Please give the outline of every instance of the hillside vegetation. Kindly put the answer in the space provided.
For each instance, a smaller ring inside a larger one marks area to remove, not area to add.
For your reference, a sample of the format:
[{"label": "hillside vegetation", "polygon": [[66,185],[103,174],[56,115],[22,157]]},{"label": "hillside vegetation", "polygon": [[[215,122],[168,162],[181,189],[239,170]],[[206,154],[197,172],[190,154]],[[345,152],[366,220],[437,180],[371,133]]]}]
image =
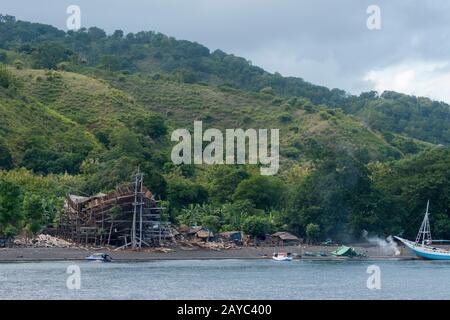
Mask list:
[{"label": "hillside vegetation", "polygon": [[[0,16],[0,195],[0,235],[12,235],[22,232],[34,234],[46,226],[57,224],[65,193],[91,194],[112,189],[129,179],[138,166],[145,174],[146,183],[157,196],[162,198],[167,209],[165,218],[176,224],[203,224],[213,231],[238,229],[259,237],[276,230],[286,230],[313,240],[328,238],[349,239],[359,238],[364,230],[379,234],[403,233],[412,236],[417,226],[411,224],[420,214],[427,199],[432,200],[434,230],[441,237],[450,237],[450,157],[449,106],[442,103],[392,92],[349,95],[343,91],[316,86],[299,79],[269,73],[243,59],[219,51],[211,52],[202,45],[151,32],[124,35],[120,30],[109,36],[102,29],[92,28],[66,33],[48,25],[17,21],[11,16]],[[192,129],[194,120],[202,120],[204,128],[280,128],[281,171],[274,177],[260,176],[257,165],[209,166],[174,165],[170,159],[171,148],[170,133],[177,128]]]}]

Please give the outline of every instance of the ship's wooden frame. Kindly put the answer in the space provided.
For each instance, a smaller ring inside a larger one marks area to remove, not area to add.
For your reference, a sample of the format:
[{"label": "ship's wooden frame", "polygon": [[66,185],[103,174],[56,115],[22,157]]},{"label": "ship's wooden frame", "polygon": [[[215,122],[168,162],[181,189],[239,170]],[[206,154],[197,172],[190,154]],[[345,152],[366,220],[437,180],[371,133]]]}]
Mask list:
[{"label": "ship's wooden frame", "polygon": [[64,211],[58,223],[57,233],[61,237],[79,244],[100,246],[107,245],[122,247],[140,248],[144,246],[158,246],[169,236],[167,226],[161,222],[161,216],[163,209],[160,205],[160,201],[156,200],[153,195],[143,184],[143,173],[137,173],[133,183],[120,186],[113,192],[106,194],[100,194],[90,197],[84,197],[73,195],[68,195],[65,200]]}]

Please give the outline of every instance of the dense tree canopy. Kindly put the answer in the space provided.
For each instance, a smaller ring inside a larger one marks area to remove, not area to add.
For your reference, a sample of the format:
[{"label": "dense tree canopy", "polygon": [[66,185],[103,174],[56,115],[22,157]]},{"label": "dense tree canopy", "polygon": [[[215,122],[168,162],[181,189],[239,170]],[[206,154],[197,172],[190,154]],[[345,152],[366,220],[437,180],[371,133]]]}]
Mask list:
[{"label": "dense tree canopy", "polygon": [[278,207],[283,197],[283,184],[278,178],[266,176],[254,176],[250,178],[242,181],[237,187],[234,194],[234,199],[239,200],[246,200],[254,204],[254,207],[265,210],[269,210]]},{"label": "dense tree canopy", "polygon": [[20,222],[22,218],[22,198],[23,196],[20,188],[18,185],[11,182],[0,179],[0,235],[12,236],[18,233],[20,226]]}]

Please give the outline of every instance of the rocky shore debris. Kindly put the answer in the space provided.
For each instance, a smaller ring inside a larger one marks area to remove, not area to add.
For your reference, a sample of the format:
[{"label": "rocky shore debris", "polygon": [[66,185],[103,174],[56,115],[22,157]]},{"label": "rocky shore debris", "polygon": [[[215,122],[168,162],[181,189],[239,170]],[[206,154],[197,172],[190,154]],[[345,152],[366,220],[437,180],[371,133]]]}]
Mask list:
[{"label": "rocky shore debris", "polygon": [[47,248],[71,248],[75,247],[75,245],[65,240],[49,235],[41,234],[31,239],[27,239],[24,237],[16,238],[13,242],[15,246],[24,247]]},{"label": "rocky shore debris", "polygon": [[193,244],[201,248],[206,249],[217,251],[235,249],[239,247],[235,244],[231,242],[230,243],[224,242],[194,242]]}]

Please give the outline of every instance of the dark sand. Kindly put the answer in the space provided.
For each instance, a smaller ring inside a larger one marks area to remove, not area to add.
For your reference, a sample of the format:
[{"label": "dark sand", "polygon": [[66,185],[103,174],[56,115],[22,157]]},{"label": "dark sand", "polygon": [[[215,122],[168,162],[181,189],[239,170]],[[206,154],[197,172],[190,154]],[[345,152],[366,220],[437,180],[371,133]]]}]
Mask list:
[{"label": "dark sand", "polygon": [[[209,249],[200,248],[188,249],[180,247],[171,249],[173,250],[166,253],[153,250],[134,251],[129,249],[116,251],[103,248],[101,249],[55,248],[24,248],[0,248],[0,262],[54,261],[71,261],[82,260],[87,256],[96,252],[101,252],[108,253],[116,261],[141,261],[164,260],[188,260],[211,259],[256,259],[271,258],[273,252],[280,251],[280,247],[242,247],[235,249],[222,250],[218,251]],[[302,245],[298,246],[285,246],[282,251],[290,252],[301,256],[300,259],[317,260],[326,260],[349,259],[347,258],[338,258],[331,256],[331,252],[336,250],[337,246],[309,246]],[[379,247],[366,245],[351,245],[358,253],[364,253],[366,257],[356,259],[374,260],[379,259],[411,259],[415,257],[407,250],[403,249],[403,253],[398,256],[384,252]],[[306,252],[323,252],[327,253],[327,257],[311,257],[303,255]]]}]

